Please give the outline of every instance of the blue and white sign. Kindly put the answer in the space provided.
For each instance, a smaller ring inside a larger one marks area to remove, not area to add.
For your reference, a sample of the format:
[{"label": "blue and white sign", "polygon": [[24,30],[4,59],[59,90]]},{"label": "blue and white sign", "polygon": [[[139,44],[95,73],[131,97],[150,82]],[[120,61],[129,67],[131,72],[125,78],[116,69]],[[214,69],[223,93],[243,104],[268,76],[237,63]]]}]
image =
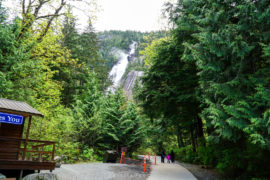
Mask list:
[{"label": "blue and white sign", "polygon": [[20,125],[23,123],[23,116],[11,114],[5,113],[0,112],[0,123],[6,123]]}]

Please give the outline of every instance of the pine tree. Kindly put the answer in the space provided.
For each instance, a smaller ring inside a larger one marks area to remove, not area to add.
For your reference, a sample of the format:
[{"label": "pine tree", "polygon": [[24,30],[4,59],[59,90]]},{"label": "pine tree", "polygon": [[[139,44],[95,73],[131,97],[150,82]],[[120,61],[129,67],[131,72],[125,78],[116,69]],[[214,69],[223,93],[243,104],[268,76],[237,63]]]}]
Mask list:
[{"label": "pine tree", "polygon": [[127,147],[130,155],[133,152],[141,145],[145,130],[142,124],[141,119],[137,111],[136,106],[132,103],[127,104],[124,96],[122,91],[118,90],[113,94],[108,94],[103,101],[103,103],[100,107],[100,110],[95,118],[100,119],[97,121],[101,122],[100,137],[98,142],[98,146],[102,149],[114,149],[120,151],[122,147]]},{"label": "pine tree", "polygon": [[89,21],[88,25],[84,32],[80,35],[79,39],[80,47],[81,45],[80,51],[80,55],[79,59],[86,64],[87,67],[97,74],[97,77],[102,85],[101,88],[105,90],[108,85],[108,79],[107,72],[108,70],[105,64],[105,60],[101,59],[99,55],[99,50],[97,34],[95,32],[94,28],[90,19],[87,21]]},{"label": "pine tree", "polygon": [[[268,102],[269,82],[269,65],[268,58],[269,30],[269,1],[214,1],[192,0],[188,1],[179,1],[177,7],[171,17],[175,24],[178,37],[182,37],[188,29],[191,33],[192,40],[184,42],[185,48],[184,59],[196,61],[198,72],[201,91],[201,99],[203,102],[202,118],[206,120],[210,143],[216,143],[223,157],[219,157],[217,167],[222,171],[228,175],[236,176],[244,172],[249,178],[252,176],[262,177],[269,176],[268,171],[263,164],[266,164],[265,157],[268,157],[270,139],[268,128],[269,124],[268,113],[269,106]],[[262,156],[254,156],[260,152]],[[254,159],[260,159],[260,164]]]},{"label": "pine tree", "polygon": [[90,147],[94,149],[96,149],[96,142],[99,137],[100,132],[99,131],[101,125],[99,121],[94,117],[95,115],[99,110],[101,103],[101,93],[99,90],[99,84],[95,75],[96,74],[91,74],[88,78],[87,83],[86,81],[85,87],[86,87],[82,94],[77,97],[76,96],[76,101],[73,106],[74,118],[76,119],[73,123],[75,130],[74,134],[77,138],[77,139],[79,143],[80,141],[82,150],[85,146],[89,148]]},{"label": "pine tree", "polygon": [[6,18],[6,15],[5,10],[2,6],[2,0],[0,0],[0,24],[3,23],[3,22]]},{"label": "pine tree", "polygon": [[[142,106],[144,110],[149,116],[151,118],[163,119],[163,126],[167,127],[173,126],[179,139],[180,137],[180,129],[182,128],[191,132],[191,141],[195,152],[196,149],[195,136],[193,133],[196,131],[199,137],[203,137],[202,126],[197,129],[197,122],[202,120],[198,118],[198,114],[200,111],[199,104],[197,100],[196,92],[196,88],[198,85],[198,79],[196,75],[195,63],[182,61],[180,57],[183,52],[182,45],[172,38],[166,39],[167,38],[156,41],[153,41],[153,44],[146,48],[145,53],[146,61],[150,66],[142,80],[142,88],[137,98],[142,102]],[[178,141],[178,146],[181,146],[181,140]]]}]

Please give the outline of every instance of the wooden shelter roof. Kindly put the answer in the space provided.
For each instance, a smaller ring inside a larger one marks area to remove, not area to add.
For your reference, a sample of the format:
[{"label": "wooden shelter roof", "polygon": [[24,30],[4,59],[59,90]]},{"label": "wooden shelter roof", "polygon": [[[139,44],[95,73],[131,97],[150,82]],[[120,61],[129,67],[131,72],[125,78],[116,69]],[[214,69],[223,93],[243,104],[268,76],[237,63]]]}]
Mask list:
[{"label": "wooden shelter roof", "polygon": [[32,115],[39,116],[43,117],[44,115],[37,110],[32,107],[26,103],[24,102],[17,101],[11,100],[0,98],[0,111],[5,112],[15,113],[28,115]]}]

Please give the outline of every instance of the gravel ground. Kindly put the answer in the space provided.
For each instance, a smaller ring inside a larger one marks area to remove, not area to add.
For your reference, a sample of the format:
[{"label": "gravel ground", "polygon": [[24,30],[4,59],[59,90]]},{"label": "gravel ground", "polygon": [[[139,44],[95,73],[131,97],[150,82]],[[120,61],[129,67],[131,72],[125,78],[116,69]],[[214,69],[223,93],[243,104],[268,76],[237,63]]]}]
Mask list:
[{"label": "gravel ground", "polygon": [[215,170],[211,169],[202,168],[202,166],[198,165],[184,163],[180,162],[176,162],[176,163],[181,165],[191,172],[198,180],[218,180],[222,179],[220,174]]},{"label": "gravel ground", "polygon": [[65,164],[61,165],[61,168],[57,168],[52,172],[57,175],[58,179],[59,180],[90,180],[88,179],[95,180],[146,180],[149,174],[150,170],[148,167],[147,173],[143,173],[143,166],[132,165],[128,165],[115,163],[83,163],[79,164]]},{"label": "gravel ground", "polygon": [[[130,165],[115,163],[81,163],[79,164],[65,164],[61,165],[61,168],[57,168],[52,172],[58,176],[58,180],[90,180],[88,179],[95,180],[146,180],[149,176],[151,170],[149,164],[147,167],[147,171],[145,174],[143,171],[143,166],[134,165]],[[184,163],[175,162],[188,170],[199,180],[218,180],[222,177],[214,170],[202,168],[202,166]],[[126,160],[125,162],[128,164],[135,164],[133,163],[139,164],[143,162]],[[160,164],[160,157],[157,157],[157,163]],[[151,161],[153,161],[154,157],[151,157]],[[42,172],[48,172],[47,170]]]}]

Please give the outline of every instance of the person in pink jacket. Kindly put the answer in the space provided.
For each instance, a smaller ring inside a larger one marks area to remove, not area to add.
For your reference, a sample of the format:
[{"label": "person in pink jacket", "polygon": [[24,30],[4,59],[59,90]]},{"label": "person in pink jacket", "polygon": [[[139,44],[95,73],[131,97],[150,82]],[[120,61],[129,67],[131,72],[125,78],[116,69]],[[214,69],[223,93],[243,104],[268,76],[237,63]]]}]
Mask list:
[{"label": "person in pink jacket", "polygon": [[171,154],[167,154],[167,162],[170,163],[171,156],[169,155]]}]

